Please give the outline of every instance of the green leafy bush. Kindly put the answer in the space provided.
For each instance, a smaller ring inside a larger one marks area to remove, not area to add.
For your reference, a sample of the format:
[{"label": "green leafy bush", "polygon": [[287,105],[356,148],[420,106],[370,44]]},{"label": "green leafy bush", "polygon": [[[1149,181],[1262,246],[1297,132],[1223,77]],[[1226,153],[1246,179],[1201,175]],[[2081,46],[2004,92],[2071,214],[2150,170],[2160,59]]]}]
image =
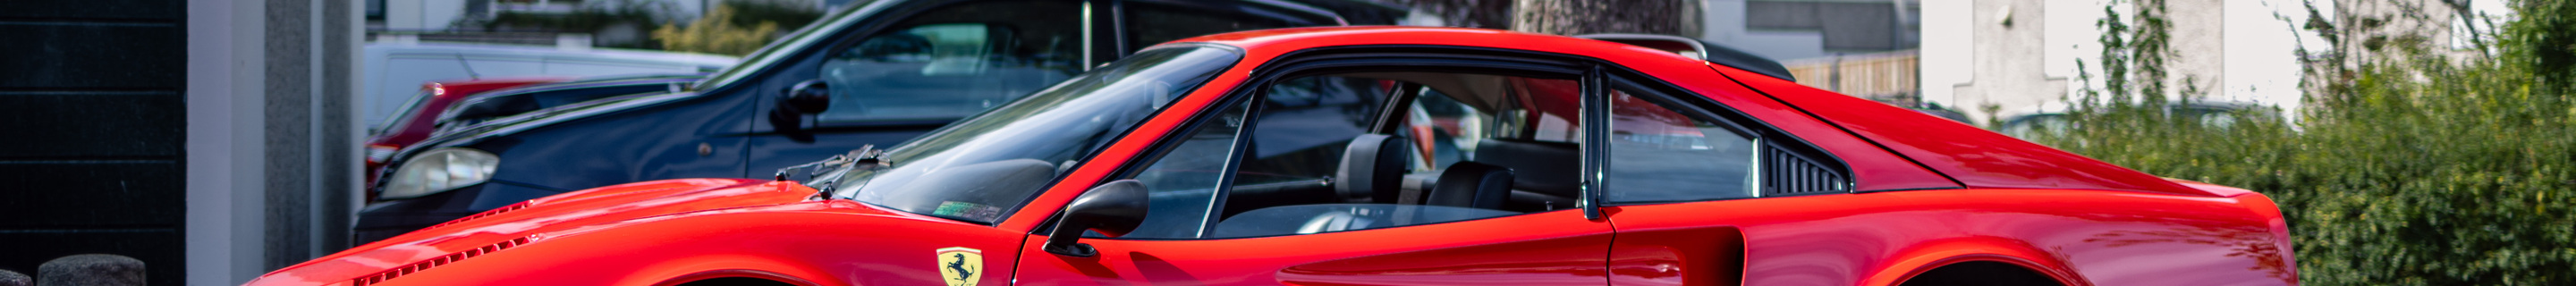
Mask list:
[{"label": "green leafy bush", "polygon": [[753,25],[737,25],[733,19],[733,5],[720,5],[687,26],[683,27],[672,24],[666,24],[652,32],[652,37],[660,41],[665,50],[735,55],[746,55],[764,46],[771,41],[779,30],[779,25],[775,22],[759,22]]},{"label": "green leafy bush", "polygon": [[665,23],[651,34],[665,50],[736,55],[745,55],[767,45],[783,32],[798,29],[819,19],[823,14],[804,2],[771,0],[735,0],[721,2],[701,17],[685,26],[674,23]]},{"label": "green leafy bush", "polygon": [[[2166,113],[2161,100],[2129,100],[2139,94],[2132,89],[2085,91],[2097,105],[2082,108],[2070,119],[2079,127],[2033,140],[2153,174],[2248,188],[2275,198],[2290,222],[2302,282],[2311,285],[2576,285],[2576,201],[2576,101],[2576,27],[2576,5],[2562,1],[2529,1],[2516,4],[2519,19],[2502,24],[2480,57],[2417,48],[2380,51],[2398,54],[2389,61],[2359,64],[2354,68],[2326,67],[2308,82],[2311,92],[2296,126],[2270,121],[2216,128]],[[2146,83],[2138,74],[2106,72],[2105,77]],[[2139,50],[2114,46],[2104,53],[2134,57]],[[2129,68],[2151,71],[2162,67],[2145,64]],[[2132,37],[2147,30],[2107,37]]]}]

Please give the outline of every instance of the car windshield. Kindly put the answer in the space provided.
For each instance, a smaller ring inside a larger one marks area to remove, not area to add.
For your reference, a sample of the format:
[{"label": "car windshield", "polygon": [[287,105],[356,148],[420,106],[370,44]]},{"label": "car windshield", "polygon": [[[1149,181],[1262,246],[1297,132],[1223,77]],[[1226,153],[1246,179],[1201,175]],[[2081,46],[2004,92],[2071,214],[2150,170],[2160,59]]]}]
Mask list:
[{"label": "car windshield", "polygon": [[903,211],[979,223],[993,223],[1020,206],[1060,175],[1152,114],[1239,60],[1241,55],[1228,47],[1197,45],[1151,49],[1079,75],[1067,81],[897,146],[880,157],[889,167],[836,170],[838,179],[817,181],[832,188],[839,197]]},{"label": "car windshield", "polygon": [[382,134],[399,133],[400,131],[395,129],[408,126],[408,123],[419,111],[415,109],[429,101],[438,94],[426,89],[412,100],[398,108],[396,113],[393,114],[383,122],[381,126],[374,130],[377,133]]}]

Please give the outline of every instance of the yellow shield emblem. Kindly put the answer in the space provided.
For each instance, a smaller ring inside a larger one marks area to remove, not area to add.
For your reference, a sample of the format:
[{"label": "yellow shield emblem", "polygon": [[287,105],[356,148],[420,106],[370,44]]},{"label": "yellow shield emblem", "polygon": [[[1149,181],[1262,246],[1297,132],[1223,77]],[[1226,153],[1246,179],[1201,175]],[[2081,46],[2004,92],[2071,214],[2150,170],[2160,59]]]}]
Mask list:
[{"label": "yellow shield emblem", "polygon": [[951,286],[974,286],[980,281],[983,265],[980,250],[962,247],[951,247],[937,250],[938,269],[944,279],[945,284]]}]

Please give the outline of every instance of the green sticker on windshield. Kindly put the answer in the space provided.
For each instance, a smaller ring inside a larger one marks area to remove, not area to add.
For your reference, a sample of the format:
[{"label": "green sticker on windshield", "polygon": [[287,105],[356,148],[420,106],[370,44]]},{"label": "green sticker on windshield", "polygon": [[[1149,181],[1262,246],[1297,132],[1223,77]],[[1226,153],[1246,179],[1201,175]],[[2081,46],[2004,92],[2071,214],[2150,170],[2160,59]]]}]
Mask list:
[{"label": "green sticker on windshield", "polygon": [[955,217],[986,221],[996,221],[1000,215],[1000,208],[991,206],[967,202],[951,201],[944,201],[931,213],[934,215]]}]

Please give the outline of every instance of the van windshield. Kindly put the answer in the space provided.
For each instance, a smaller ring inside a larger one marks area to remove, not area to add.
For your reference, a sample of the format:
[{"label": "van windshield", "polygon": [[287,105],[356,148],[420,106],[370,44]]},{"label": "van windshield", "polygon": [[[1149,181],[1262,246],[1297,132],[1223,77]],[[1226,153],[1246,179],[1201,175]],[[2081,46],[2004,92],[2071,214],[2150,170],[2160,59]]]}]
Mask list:
[{"label": "van windshield", "polygon": [[963,120],[892,148],[881,159],[891,167],[838,170],[841,179],[823,183],[832,187],[836,196],[907,212],[980,223],[992,223],[1010,214],[1062,174],[1148,117],[1241,59],[1241,54],[1225,46],[1183,45],[1142,51],[1026,97]]}]

